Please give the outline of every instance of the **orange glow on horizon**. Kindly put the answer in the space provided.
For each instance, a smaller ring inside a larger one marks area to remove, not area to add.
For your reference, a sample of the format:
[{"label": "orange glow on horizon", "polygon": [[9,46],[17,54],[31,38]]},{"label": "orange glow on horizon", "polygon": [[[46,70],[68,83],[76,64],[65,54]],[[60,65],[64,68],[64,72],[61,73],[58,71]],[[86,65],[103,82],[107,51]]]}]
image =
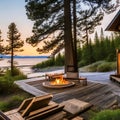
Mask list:
[{"label": "orange glow on horizon", "polygon": [[35,56],[39,56],[46,55],[50,55],[50,53],[44,54],[40,54],[36,51],[37,47],[33,47],[30,45],[25,45],[23,48],[24,51],[22,52],[15,53],[15,55],[22,55]]}]

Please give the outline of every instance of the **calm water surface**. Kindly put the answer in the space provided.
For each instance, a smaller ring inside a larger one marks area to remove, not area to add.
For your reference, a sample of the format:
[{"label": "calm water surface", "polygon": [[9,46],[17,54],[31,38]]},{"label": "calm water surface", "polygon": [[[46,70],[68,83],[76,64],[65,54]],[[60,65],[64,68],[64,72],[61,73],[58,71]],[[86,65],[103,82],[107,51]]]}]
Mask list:
[{"label": "calm water surface", "polygon": [[[14,60],[16,64],[17,62],[17,65],[34,65],[43,61],[47,60],[49,58],[15,58]],[[2,59],[4,60],[0,60],[0,65],[1,67],[4,66],[2,67],[6,66],[10,66],[10,61],[9,63],[10,59]]]},{"label": "calm water surface", "polygon": [[[14,58],[14,60],[17,66],[18,64],[20,66],[25,65],[30,65],[30,66],[33,65],[34,65],[43,61],[47,60],[49,58]],[[5,67],[10,66],[10,59],[2,59],[4,60],[0,60],[0,67]],[[27,74],[27,73],[31,73],[32,71],[29,66],[28,66],[26,67],[20,67],[20,68],[23,72]]]}]

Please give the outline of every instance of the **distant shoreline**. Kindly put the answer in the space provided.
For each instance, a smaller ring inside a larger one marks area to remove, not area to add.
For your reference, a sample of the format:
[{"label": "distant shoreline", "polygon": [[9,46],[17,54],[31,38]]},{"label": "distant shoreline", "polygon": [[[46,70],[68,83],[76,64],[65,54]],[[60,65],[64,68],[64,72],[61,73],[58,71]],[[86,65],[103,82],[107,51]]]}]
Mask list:
[{"label": "distant shoreline", "polygon": [[[49,56],[14,56],[14,58],[23,58],[21,59],[26,58],[49,58]],[[0,58],[3,59],[10,59],[11,57],[12,56],[4,55],[0,55]]]},{"label": "distant shoreline", "polygon": [[[50,58],[44,57],[40,57],[36,56],[38,57],[34,57],[30,56],[32,57],[28,57],[16,58],[15,56],[14,61],[14,62],[18,64],[15,64],[15,66],[28,66],[35,65],[44,61],[48,60]],[[11,58],[3,58],[1,59],[0,60],[0,68],[3,67],[11,66],[10,65]]]}]

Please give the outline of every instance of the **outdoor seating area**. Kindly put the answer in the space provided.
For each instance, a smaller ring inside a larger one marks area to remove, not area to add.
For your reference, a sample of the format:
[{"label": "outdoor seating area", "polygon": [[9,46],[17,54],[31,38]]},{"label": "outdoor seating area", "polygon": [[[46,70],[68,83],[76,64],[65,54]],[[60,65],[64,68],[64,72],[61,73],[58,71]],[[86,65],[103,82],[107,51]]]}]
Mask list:
[{"label": "outdoor seating area", "polygon": [[67,78],[64,73],[55,73],[51,74],[45,74],[45,79],[49,81],[51,81],[57,79],[62,80],[60,79],[69,80],[78,80],[78,81],[82,86],[86,86],[87,84],[87,78],[79,76],[81,77],[77,78]]},{"label": "outdoor seating area", "polygon": [[47,88],[43,86],[44,81],[45,82],[51,82],[43,78],[34,78],[17,81],[16,83],[19,87],[23,89],[29,93],[35,96],[24,100],[18,108],[5,112],[1,112],[0,116],[1,120],[55,120],[53,119],[60,120],[82,120],[86,119],[84,115],[85,114],[96,107],[98,110],[107,109],[111,109],[115,106],[119,107],[120,97],[115,94],[114,93],[111,87],[107,85],[98,83],[93,83],[88,81],[86,85],[84,87],[81,83],[81,81],[84,82],[88,80],[83,77],[78,78],[80,79],[70,79],[67,81],[76,83],[75,84],[74,86],[68,87],[67,87],[60,89]]},{"label": "outdoor seating area", "polygon": [[59,120],[83,120],[83,118],[77,115],[81,112],[90,108],[92,105],[87,102],[81,101],[77,99],[73,99],[65,101],[61,102],[63,103],[57,104],[57,103],[52,101],[53,96],[52,94],[48,94],[46,95],[35,97],[29,98],[24,100],[19,107],[19,108],[8,111],[4,113],[1,110],[0,115],[0,120],[56,120],[54,119]]},{"label": "outdoor seating area", "polygon": [[27,99],[25,99],[19,107],[18,109],[15,109],[4,113],[9,119],[14,120],[39,120],[43,119],[50,120],[50,119],[52,120],[51,117],[52,115],[52,117],[56,117],[56,119],[58,115],[58,120],[65,116],[65,112],[63,111],[63,107],[65,106],[61,105],[60,105],[52,101],[51,100],[53,96],[51,94],[47,94],[47,95],[36,97],[31,98]]}]

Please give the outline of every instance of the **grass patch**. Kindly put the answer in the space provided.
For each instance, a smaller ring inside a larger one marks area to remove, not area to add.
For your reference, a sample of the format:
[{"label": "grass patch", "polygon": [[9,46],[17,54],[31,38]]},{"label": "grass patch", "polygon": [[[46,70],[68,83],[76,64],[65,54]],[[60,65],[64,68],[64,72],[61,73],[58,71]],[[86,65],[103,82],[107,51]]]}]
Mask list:
[{"label": "grass patch", "polygon": [[96,62],[87,66],[85,66],[81,68],[80,67],[80,71],[87,72],[106,72],[116,70],[116,62],[109,62],[103,61],[99,61],[97,62]]},{"label": "grass patch", "polygon": [[17,87],[14,83],[14,81],[18,80],[25,79],[28,77],[22,73],[19,69],[15,68],[14,69],[14,76],[11,76],[11,71],[9,70],[8,69],[4,75],[0,77],[0,94],[7,94],[16,92]]},{"label": "grass patch", "polygon": [[98,66],[97,69],[98,72],[106,72],[114,70],[114,67],[112,62],[104,62]]},{"label": "grass patch", "polygon": [[1,96],[0,106],[0,110],[2,110],[4,112],[15,108],[19,107],[19,106],[22,102],[23,100],[32,96],[32,95],[29,94],[21,90],[20,89],[18,94],[18,92],[15,94],[13,94],[5,96]]},{"label": "grass patch", "polygon": [[14,81],[18,80],[25,79],[28,77],[22,73],[19,69],[15,68],[14,69],[14,76],[11,76],[11,71],[9,70],[7,70],[5,74],[1,76],[0,77],[0,110],[5,111],[6,111],[10,110],[19,106],[23,100],[31,96],[33,96],[29,94],[18,88],[18,86],[14,84]]},{"label": "grass patch", "polygon": [[120,116],[120,110],[104,110],[100,112],[95,115],[96,116],[91,119],[92,120],[120,120],[119,114]]}]

